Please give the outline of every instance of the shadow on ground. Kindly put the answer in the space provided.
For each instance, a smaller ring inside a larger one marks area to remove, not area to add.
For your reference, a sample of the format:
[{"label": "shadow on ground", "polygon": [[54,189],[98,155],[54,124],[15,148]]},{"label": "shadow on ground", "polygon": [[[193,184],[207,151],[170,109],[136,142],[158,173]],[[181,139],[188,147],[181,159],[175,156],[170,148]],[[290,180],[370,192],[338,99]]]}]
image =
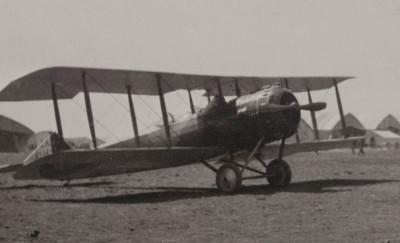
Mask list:
[{"label": "shadow on ground", "polygon": [[[105,203],[126,204],[157,203],[188,199],[204,198],[211,197],[233,195],[220,193],[216,188],[184,187],[129,187],[129,189],[158,190],[154,192],[147,192],[99,197],[89,198],[74,198],[58,199],[36,200],[31,200],[37,202],[73,203]],[[275,189],[269,186],[263,185],[244,186],[235,194],[264,195],[268,195],[279,192],[302,193],[332,193],[351,190],[351,188],[342,188],[345,187],[350,187],[371,185],[384,183],[399,182],[399,180],[379,180],[355,179],[351,180],[345,179],[330,179],[326,180],[317,180],[293,183],[286,188],[281,190]],[[119,189],[119,187],[112,187],[115,189]]]},{"label": "shadow on ground", "polygon": [[19,190],[40,189],[61,188],[65,188],[84,187],[93,187],[95,186],[110,185],[114,183],[110,181],[103,181],[101,182],[92,182],[72,183],[66,186],[61,185],[63,184],[58,185],[52,184],[54,185],[39,185],[31,184],[20,186],[0,187],[0,191],[5,190]]}]

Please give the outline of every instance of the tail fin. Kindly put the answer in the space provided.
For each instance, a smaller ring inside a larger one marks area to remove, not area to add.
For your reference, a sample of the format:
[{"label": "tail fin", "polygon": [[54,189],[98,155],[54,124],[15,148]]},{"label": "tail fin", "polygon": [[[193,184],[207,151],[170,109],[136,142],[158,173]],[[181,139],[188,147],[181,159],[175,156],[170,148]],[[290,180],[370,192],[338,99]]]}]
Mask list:
[{"label": "tail fin", "polygon": [[68,144],[57,134],[53,132],[44,131],[44,132],[35,133],[28,139],[25,150],[28,151],[26,158],[20,156],[24,154],[16,154],[17,160],[9,163],[0,165],[0,173],[7,173],[14,172],[25,165],[30,163],[38,159],[64,150],[69,150],[73,148]]},{"label": "tail fin", "polygon": [[69,150],[73,148],[69,144],[65,142],[63,138],[56,133],[52,132],[40,132],[33,135],[28,141],[28,147],[31,152],[28,155],[24,160],[22,164],[27,164],[33,161],[46,156],[65,150]]}]

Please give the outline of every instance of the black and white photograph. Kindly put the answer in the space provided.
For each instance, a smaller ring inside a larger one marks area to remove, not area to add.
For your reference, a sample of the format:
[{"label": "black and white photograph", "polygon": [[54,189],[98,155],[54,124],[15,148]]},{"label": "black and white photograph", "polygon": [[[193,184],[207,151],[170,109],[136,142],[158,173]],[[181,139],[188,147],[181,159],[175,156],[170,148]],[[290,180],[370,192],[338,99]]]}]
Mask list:
[{"label": "black and white photograph", "polygon": [[207,242],[363,242],[400,243],[400,0],[130,0],[0,0],[0,242]]}]

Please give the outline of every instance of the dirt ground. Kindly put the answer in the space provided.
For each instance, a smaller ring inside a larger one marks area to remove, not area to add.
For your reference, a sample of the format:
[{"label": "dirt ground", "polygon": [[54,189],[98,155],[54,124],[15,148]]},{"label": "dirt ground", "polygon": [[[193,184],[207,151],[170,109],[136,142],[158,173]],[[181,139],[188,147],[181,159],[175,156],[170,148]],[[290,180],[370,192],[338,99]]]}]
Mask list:
[{"label": "dirt ground", "polygon": [[293,174],[293,183],[287,188],[278,192],[269,187],[264,179],[245,181],[243,187],[239,193],[232,195],[221,194],[216,191],[214,174],[202,165],[195,165],[164,170],[72,182],[69,187],[62,187],[60,182],[36,181],[21,182],[13,180],[10,175],[0,175],[0,242],[11,242],[389,242],[400,242],[400,152],[388,151],[367,151],[366,156],[354,156],[347,152],[326,152],[319,155],[312,153],[292,156],[287,158],[291,166]]}]

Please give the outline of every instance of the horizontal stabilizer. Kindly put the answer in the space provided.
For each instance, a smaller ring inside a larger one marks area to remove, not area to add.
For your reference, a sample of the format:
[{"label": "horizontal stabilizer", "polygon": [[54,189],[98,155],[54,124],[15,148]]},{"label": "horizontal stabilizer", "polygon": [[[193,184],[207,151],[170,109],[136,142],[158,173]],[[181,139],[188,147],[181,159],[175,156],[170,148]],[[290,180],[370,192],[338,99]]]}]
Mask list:
[{"label": "horizontal stabilizer", "polygon": [[0,174],[5,173],[15,172],[23,166],[23,164],[21,163],[19,164],[9,164],[1,165],[0,168]]}]

